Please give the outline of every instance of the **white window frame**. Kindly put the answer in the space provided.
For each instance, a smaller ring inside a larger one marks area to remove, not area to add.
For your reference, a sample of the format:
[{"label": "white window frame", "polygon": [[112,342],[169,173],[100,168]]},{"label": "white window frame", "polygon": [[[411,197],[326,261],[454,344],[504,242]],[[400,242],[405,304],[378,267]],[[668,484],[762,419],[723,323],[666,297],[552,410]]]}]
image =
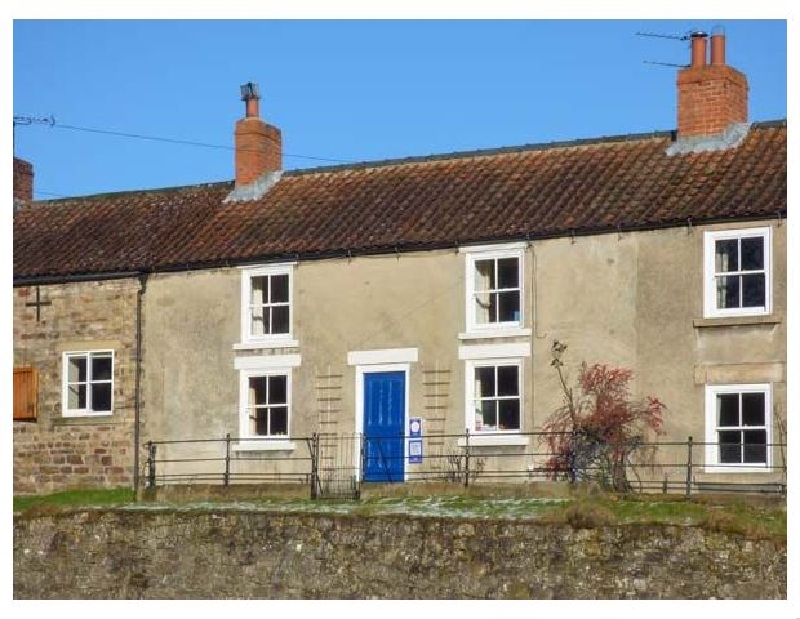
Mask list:
[{"label": "white window frame", "polygon": [[[239,444],[234,448],[238,451],[292,451],[296,446],[290,439],[292,428],[292,367],[267,364],[260,367],[244,367],[239,370],[240,381],[239,396]],[[266,436],[256,435],[250,431],[249,396],[249,384],[250,378],[270,377],[271,376],[282,376],[286,377],[287,411],[287,435]]]},{"label": "white window frame", "polygon": [[[523,432],[524,422],[524,373],[523,360],[518,358],[487,358],[483,359],[473,359],[465,361],[465,428],[469,429],[470,439],[482,437],[501,437],[518,435]],[[495,367],[499,366],[516,366],[518,371],[519,401],[519,408],[520,420],[518,429],[507,430],[475,431],[475,370],[480,367]]]},{"label": "white window frame", "polygon": [[[292,347],[297,346],[297,341],[293,340],[294,300],[294,291],[293,275],[295,262],[246,268],[242,270],[241,293],[241,344],[234,345],[234,349],[247,349],[255,346],[272,347]],[[253,277],[288,275],[288,283],[289,331],[285,333],[275,334],[253,335],[251,331],[252,320],[251,319],[250,302]]]},{"label": "white window frame", "polygon": [[[771,472],[773,464],[772,445],[773,440],[772,421],[772,384],[764,383],[762,384],[745,384],[707,385],[705,389],[705,443],[705,473],[750,473]],[[722,464],[719,460],[719,448],[717,442],[717,418],[716,401],[718,394],[764,393],[766,444],[766,464]]]},{"label": "white window frame", "polygon": [[[757,227],[744,229],[709,231],[704,232],[704,318],[769,315],[772,310],[772,232],[771,227]],[[761,307],[717,308],[715,253],[717,241],[724,240],[760,237],[764,237],[765,306]]]},{"label": "white window frame", "polygon": [[[473,251],[466,254],[465,265],[465,304],[467,337],[492,332],[501,332],[509,330],[520,330],[524,324],[524,248],[512,247],[487,249],[482,251]],[[477,323],[475,317],[474,299],[475,293],[475,263],[480,260],[499,259],[516,258],[518,263],[519,301],[519,320],[490,323]]]},{"label": "white window frame", "polygon": [[[113,415],[115,396],[115,355],[113,349],[99,349],[95,350],[73,351],[63,351],[62,356],[62,417],[98,417],[109,416]],[[69,359],[75,357],[85,357],[87,366],[86,396],[87,409],[69,409],[69,394],[68,365]],[[91,392],[90,385],[97,382],[110,383],[111,387],[111,398],[110,411],[95,411],[91,409]],[[95,381],[91,380],[91,356],[110,354],[111,362],[111,376],[110,380]]]}]

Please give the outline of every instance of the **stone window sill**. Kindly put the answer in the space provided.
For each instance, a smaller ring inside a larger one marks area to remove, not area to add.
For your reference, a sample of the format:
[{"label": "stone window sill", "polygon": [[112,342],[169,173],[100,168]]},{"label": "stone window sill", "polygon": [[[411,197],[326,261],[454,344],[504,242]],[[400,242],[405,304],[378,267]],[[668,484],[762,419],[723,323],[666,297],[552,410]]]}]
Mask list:
[{"label": "stone window sill", "polygon": [[123,424],[124,422],[110,415],[95,415],[93,416],[78,416],[70,417],[56,416],[51,419],[53,425],[60,426],[96,426],[101,425],[106,426]]},{"label": "stone window sill", "polygon": [[694,328],[706,328],[736,326],[757,325],[774,325],[782,323],[783,320],[781,316],[773,315],[767,315],[765,316],[735,316],[693,319],[693,324]]},{"label": "stone window sill", "polygon": [[294,451],[296,444],[288,440],[279,440],[256,440],[248,441],[244,440],[237,445],[232,446],[233,451],[238,452],[271,451]]},{"label": "stone window sill", "polygon": [[504,329],[466,332],[458,334],[458,340],[464,340],[502,338],[525,337],[529,337],[533,330],[529,328],[508,328]]},{"label": "stone window sill", "polygon": [[277,339],[275,340],[251,341],[236,343],[232,346],[234,350],[256,350],[265,349],[288,348],[299,348],[299,341],[295,339]]},{"label": "stone window sill", "polygon": [[740,475],[745,474],[764,475],[778,472],[775,467],[759,466],[742,466],[720,465],[705,465],[702,470],[704,473],[716,475],[735,474]]},{"label": "stone window sill", "polygon": [[[512,446],[527,446],[529,443],[529,438],[525,436],[521,436],[512,434],[506,435],[501,434],[483,435],[470,434],[469,443],[469,447],[475,447]],[[466,438],[458,438],[458,447],[466,447],[467,443]]]}]

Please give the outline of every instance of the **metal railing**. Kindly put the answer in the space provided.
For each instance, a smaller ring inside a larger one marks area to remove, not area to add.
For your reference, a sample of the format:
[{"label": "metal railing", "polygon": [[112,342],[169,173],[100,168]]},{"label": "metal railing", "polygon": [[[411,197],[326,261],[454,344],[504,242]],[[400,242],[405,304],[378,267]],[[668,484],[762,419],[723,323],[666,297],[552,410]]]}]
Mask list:
[{"label": "metal railing", "polygon": [[203,482],[227,486],[235,483],[296,484],[308,486],[311,498],[360,497],[362,482],[439,482],[462,485],[557,481],[573,484],[589,482],[627,491],[675,493],[717,492],[786,493],[786,443],[763,444],[767,462],[755,463],[706,462],[708,454],[719,453],[720,444],[696,441],[690,436],[684,441],[638,441],[630,451],[611,459],[597,444],[589,448],[572,436],[569,444],[577,447],[556,454],[549,448],[547,439],[555,433],[477,433],[466,431],[460,434],[430,434],[423,437],[403,435],[375,436],[315,433],[302,437],[231,437],[146,442],[146,488],[160,485]]}]

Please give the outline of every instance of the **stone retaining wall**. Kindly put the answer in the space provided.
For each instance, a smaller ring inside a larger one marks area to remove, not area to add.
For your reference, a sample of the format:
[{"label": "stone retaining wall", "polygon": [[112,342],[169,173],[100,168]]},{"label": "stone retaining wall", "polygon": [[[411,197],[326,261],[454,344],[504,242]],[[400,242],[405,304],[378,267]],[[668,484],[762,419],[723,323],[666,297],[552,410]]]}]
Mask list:
[{"label": "stone retaining wall", "polygon": [[705,599],[709,598],[786,599],[786,555],[785,546],[691,527],[633,525],[587,529],[513,521],[462,520],[400,516],[343,516],[212,510],[97,510],[36,517],[17,516],[14,523],[14,598],[234,598],[549,599]]}]

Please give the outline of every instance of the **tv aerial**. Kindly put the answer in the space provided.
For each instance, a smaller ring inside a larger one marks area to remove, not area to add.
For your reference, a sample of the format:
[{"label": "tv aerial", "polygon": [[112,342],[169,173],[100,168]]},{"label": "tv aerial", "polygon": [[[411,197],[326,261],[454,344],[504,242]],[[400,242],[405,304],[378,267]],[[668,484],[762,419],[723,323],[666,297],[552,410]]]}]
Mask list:
[{"label": "tv aerial", "polygon": [[[643,32],[639,31],[634,34],[638,36],[679,41],[692,41],[699,38],[706,39],[710,34],[702,29],[695,29],[683,34],[667,34],[648,32]],[[647,64],[679,68],[685,68],[691,66],[690,64],[673,63],[657,61],[646,60],[642,61]],[[711,35],[724,34],[724,28],[720,25],[716,25],[711,31]]]},{"label": "tv aerial", "polygon": [[[681,35],[673,34],[666,34],[647,32],[636,32],[635,35],[644,37],[657,38],[679,41],[686,41],[690,40],[695,32],[699,33],[701,31],[696,31]],[[657,61],[646,60],[642,61],[646,64],[678,68],[685,68],[689,66],[688,64],[673,63]]]},{"label": "tv aerial", "polygon": [[36,124],[47,125],[51,127],[55,125],[55,118],[51,115],[46,117],[38,116],[14,115],[13,118],[12,146],[15,146],[15,137],[16,127],[19,125],[31,125]]}]

